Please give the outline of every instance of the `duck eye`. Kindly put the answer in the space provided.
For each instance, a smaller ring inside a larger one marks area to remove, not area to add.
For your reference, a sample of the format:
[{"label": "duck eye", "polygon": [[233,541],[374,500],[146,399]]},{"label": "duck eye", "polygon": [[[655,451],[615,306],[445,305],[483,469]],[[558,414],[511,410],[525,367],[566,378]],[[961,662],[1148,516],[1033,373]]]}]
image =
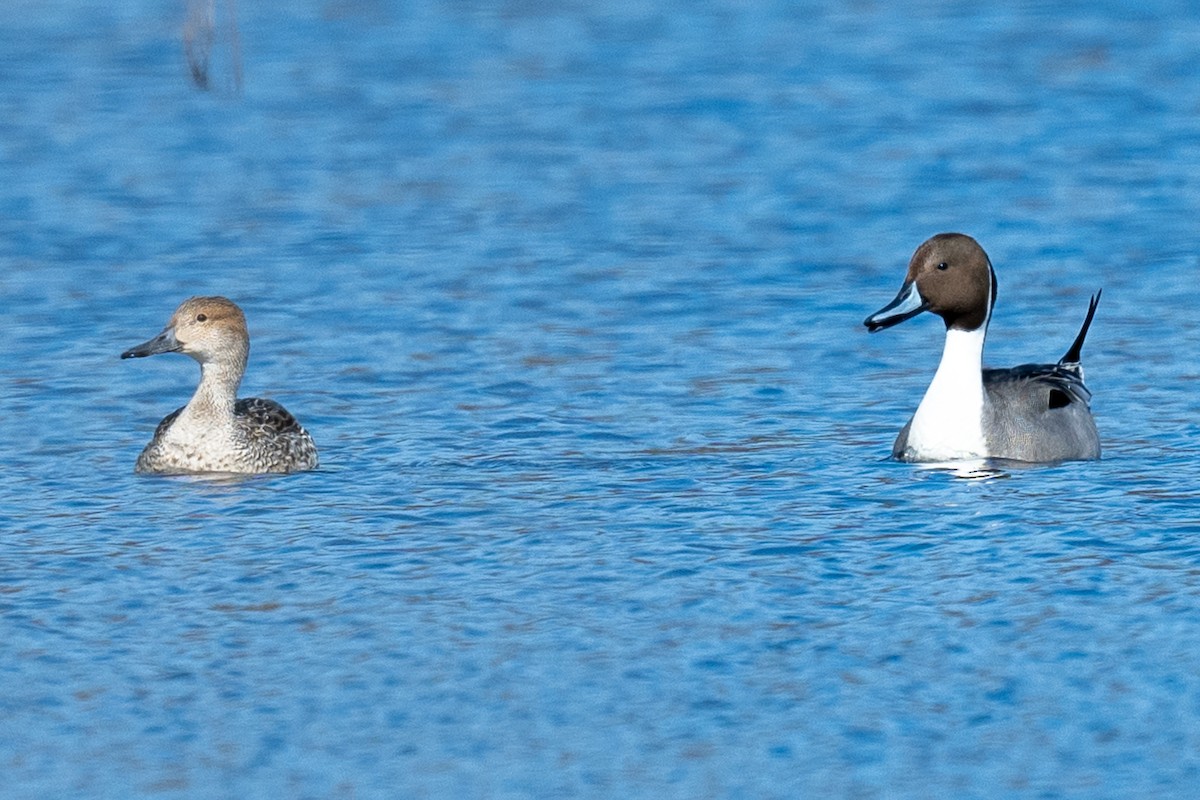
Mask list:
[{"label": "duck eye", "polygon": [[948,263],[943,261],[938,264],[936,268],[940,271],[944,271],[947,270],[949,266]]},{"label": "duck eye", "polygon": [[201,313],[196,316],[196,322],[205,322],[207,319],[207,314]]}]

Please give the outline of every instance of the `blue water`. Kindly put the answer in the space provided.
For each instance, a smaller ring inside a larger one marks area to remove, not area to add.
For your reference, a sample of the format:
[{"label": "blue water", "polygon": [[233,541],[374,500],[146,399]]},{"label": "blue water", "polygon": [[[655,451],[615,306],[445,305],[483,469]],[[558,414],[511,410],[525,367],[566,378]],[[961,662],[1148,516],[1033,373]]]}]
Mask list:
[{"label": "blue water", "polygon": [[[1191,796],[1200,784],[1200,259],[1200,13],[1187,3],[752,3],[336,2],[237,5],[237,41],[219,27],[213,92],[193,88],[181,55],[182,4],[12,1],[0,6],[0,760],[5,798],[1151,798]],[[1018,470],[977,481],[885,460],[940,356],[940,322],[928,316],[870,337],[860,321],[894,296],[915,245],[943,229],[976,235],[996,263],[1001,287],[986,358],[994,366],[1057,358],[1070,342],[1097,287],[1105,296],[1084,353],[1105,460]],[[159,419],[189,397],[198,370],[179,355],[122,363],[119,352],[156,334],[180,299],[205,292],[231,296],[247,310],[254,345],[243,393],[281,400],[317,438],[323,468],[296,476],[222,481],[136,477],[132,465]]]}]

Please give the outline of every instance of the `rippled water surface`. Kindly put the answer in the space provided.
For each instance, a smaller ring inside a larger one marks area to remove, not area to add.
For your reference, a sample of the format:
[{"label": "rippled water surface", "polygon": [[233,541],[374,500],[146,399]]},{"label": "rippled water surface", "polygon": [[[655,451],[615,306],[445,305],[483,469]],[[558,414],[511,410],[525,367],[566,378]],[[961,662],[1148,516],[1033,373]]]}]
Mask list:
[{"label": "rippled water surface", "polygon": [[[1200,784],[1200,371],[1200,12],[1183,3],[752,3],[334,2],[237,5],[236,39],[218,22],[211,93],[193,88],[180,52],[184,4],[16,1],[0,7],[0,584],[0,767],[7,797],[592,798],[1149,798],[1189,796]],[[914,408],[940,356],[940,323],[928,315],[872,337],[860,321],[894,296],[913,248],[938,230],[966,230],[989,249],[1001,286],[986,359],[996,365],[1057,358],[1071,341],[1095,288],[1106,292],[1084,354],[1106,454],[1103,462],[1016,469],[978,480],[886,461],[893,436]],[[131,467],[158,420],[189,397],[198,369],[181,355],[122,363],[119,352],[156,334],[181,299],[208,292],[234,297],[248,313],[254,348],[242,393],[281,400],[315,435],[322,469],[290,477],[219,480],[135,477]]]}]

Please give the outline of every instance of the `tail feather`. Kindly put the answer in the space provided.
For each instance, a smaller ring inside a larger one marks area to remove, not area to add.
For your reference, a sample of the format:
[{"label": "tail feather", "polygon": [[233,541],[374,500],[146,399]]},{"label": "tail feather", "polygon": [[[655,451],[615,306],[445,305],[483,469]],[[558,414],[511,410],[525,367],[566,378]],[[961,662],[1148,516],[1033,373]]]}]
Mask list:
[{"label": "tail feather", "polygon": [[1078,364],[1081,360],[1081,353],[1083,344],[1095,314],[1103,290],[1098,290],[1096,294],[1092,296],[1087,314],[1082,326],[1072,345],[1060,360],[1058,364]]}]

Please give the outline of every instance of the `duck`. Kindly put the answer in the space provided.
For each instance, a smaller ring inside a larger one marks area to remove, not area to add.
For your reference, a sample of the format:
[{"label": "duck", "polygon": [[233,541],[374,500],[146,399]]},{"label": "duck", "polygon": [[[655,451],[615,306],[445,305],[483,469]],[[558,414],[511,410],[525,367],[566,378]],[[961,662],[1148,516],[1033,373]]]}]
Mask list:
[{"label": "duck", "polygon": [[993,459],[1037,463],[1100,459],[1102,446],[1090,405],[1092,396],[1086,385],[1080,356],[1103,290],[1094,293],[1080,331],[1064,355],[1054,364],[1025,364],[1009,368],[982,368],[982,352],[997,293],[997,278],[988,255],[975,239],[963,233],[940,233],[926,240],[913,252],[901,290],[892,301],[863,321],[870,333],[882,331],[927,311],[942,317],[947,335],[938,369],[915,412],[894,440],[892,459],[908,462],[949,462],[973,459]]},{"label": "duck", "polygon": [[159,335],[120,354],[122,359],[146,357],[166,353],[183,353],[201,364],[201,380],[190,402],[163,418],[136,462],[135,473],[150,474],[226,473],[247,474],[288,473],[313,469],[318,465],[317,449],[311,435],[280,403],[259,397],[237,399],[236,394],[246,368],[249,351],[249,336],[244,313],[235,302],[220,296],[196,296],[182,302]]}]

